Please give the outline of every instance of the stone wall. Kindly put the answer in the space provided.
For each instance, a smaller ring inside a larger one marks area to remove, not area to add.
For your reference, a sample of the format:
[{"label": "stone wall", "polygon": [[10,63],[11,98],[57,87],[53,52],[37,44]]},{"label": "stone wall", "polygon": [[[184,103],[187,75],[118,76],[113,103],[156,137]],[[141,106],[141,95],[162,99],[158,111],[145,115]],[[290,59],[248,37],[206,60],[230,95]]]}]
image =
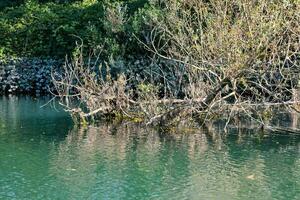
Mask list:
[{"label": "stone wall", "polygon": [[51,81],[51,74],[52,70],[57,71],[62,62],[52,59],[28,58],[18,58],[16,59],[12,59],[0,60],[0,93],[5,94],[37,94],[35,95],[44,94],[48,94],[50,90],[53,90],[53,85]]}]

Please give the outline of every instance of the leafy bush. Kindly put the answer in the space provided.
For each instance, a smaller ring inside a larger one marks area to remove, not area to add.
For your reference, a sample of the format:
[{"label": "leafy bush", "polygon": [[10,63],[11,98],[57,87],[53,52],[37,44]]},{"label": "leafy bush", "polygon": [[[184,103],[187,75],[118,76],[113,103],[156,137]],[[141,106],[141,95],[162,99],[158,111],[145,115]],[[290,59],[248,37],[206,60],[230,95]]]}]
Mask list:
[{"label": "leafy bush", "polygon": [[130,45],[130,38],[133,36],[128,32],[130,24],[128,19],[141,7],[146,3],[146,0],[117,1],[109,0],[104,0],[60,1],[34,1],[28,0],[24,2],[20,1],[19,4],[2,3],[2,6],[16,6],[14,7],[7,7],[0,12],[0,55],[5,56],[5,55],[22,57],[27,56],[40,56],[63,57],[67,54],[71,54],[77,44],[82,43],[88,49],[96,49],[101,46],[103,50],[103,56],[116,55],[123,55],[127,45]]}]

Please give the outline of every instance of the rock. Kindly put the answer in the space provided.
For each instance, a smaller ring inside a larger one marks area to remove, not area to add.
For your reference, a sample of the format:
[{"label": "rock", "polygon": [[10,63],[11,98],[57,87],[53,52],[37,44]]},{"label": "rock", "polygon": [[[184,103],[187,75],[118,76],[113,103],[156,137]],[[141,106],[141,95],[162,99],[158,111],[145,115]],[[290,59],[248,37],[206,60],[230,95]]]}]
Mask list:
[{"label": "rock", "polygon": [[27,58],[10,58],[12,59],[0,60],[0,93],[33,93],[31,94],[39,93],[48,94],[48,88],[52,88],[51,72],[54,68],[57,74],[62,63],[62,62],[53,59]]}]

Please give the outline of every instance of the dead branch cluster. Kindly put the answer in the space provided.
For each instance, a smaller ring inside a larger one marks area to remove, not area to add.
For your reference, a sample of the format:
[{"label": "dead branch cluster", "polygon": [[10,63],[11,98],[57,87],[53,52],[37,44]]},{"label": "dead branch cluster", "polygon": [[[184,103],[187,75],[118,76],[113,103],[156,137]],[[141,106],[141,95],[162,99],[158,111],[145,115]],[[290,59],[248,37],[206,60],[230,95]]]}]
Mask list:
[{"label": "dead branch cluster", "polygon": [[140,42],[152,55],[151,59],[147,65],[143,65],[140,70],[133,64],[128,64],[126,71],[113,78],[111,76],[110,64],[102,65],[93,66],[85,65],[82,58],[66,64],[63,75],[58,77],[52,76],[62,103],[67,110],[84,118],[114,113],[118,113],[133,118],[140,117],[150,124],[156,123],[168,124],[178,117],[186,118],[190,116],[198,119],[202,122],[208,121],[217,116],[226,116],[228,124],[233,117],[242,113],[255,121],[263,124],[266,117],[265,113],[273,107],[283,107],[296,110],[300,99],[294,97],[297,92],[300,72],[300,1],[270,1],[266,0],[254,1],[184,0],[165,0],[160,8],[165,15],[155,27],[145,38],[137,38]]}]

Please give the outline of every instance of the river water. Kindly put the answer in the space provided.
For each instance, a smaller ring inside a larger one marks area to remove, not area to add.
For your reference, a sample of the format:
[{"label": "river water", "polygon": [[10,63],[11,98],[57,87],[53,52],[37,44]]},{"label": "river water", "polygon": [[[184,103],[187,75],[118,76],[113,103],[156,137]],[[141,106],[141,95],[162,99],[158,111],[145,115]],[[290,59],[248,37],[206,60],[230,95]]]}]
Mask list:
[{"label": "river water", "polygon": [[206,199],[244,199],[264,199],[300,200],[300,137],[284,134],[257,134],[253,131],[239,132],[232,130],[226,136],[219,133],[206,133],[202,131],[187,133],[162,134],[156,130],[129,123],[113,124],[100,124],[96,126],[80,128],[73,125],[69,116],[57,107],[50,106],[40,107],[48,101],[42,98],[36,99],[29,97],[0,97],[0,199],[129,199]]}]

